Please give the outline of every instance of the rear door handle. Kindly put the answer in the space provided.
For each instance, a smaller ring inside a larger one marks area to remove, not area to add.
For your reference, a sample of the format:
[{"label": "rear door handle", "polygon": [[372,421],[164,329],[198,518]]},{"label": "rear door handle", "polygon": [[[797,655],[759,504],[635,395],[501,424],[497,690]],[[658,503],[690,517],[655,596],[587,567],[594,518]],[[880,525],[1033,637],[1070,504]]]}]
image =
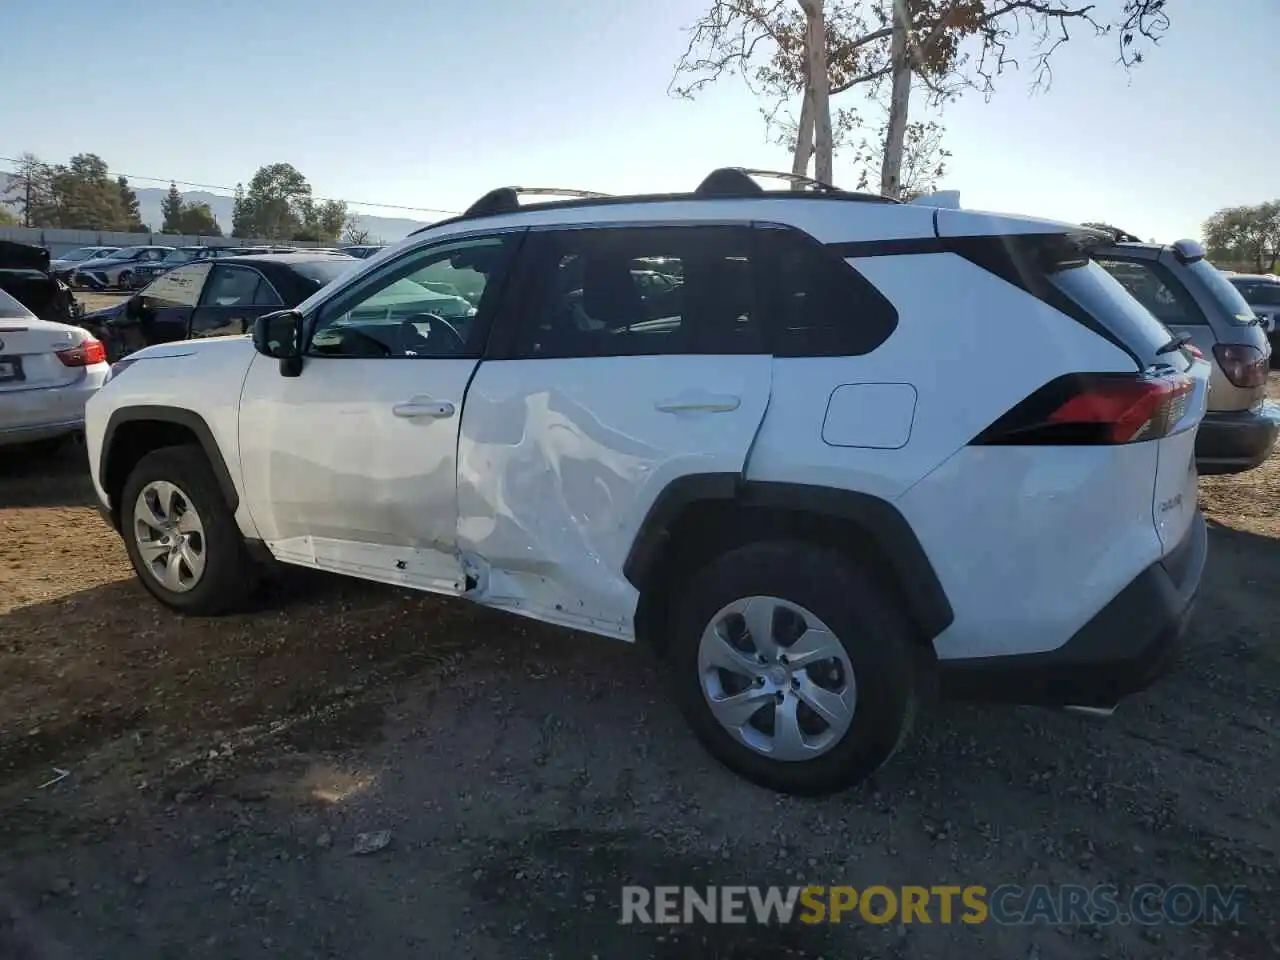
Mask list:
[{"label": "rear door handle", "polygon": [[394,416],[402,418],[431,418],[440,419],[452,417],[456,411],[453,403],[435,401],[428,397],[415,397],[407,401],[395,405],[392,409]]},{"label": "rear door handle", "polygon": [[740,406],[741,398],[735,395],[713,394],[701,391],[692,391],[655,402],[657,411],[671,413],[698,412],[731,412]]}]

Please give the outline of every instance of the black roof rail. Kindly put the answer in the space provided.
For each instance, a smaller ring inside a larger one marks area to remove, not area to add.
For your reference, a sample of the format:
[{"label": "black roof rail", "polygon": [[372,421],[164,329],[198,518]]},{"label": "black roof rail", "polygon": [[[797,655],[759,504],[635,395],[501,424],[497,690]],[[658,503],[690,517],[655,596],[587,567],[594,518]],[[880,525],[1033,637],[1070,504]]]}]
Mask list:
[{"label": "black roof rail", "polygon": [[610,197],[607,193],[570,189],[508,186],[494,189],[485,194],[471,205],[462,215],[466,218],[493,215],[514,212],[520,208],[519,197],[525,195],[560,196],[578,199],[594,199]]},{"label": "black roof rail", "polygon": [[1083,222],[1082,226],[1105,232],[1111,235],[1115,243],[1126,242],[1131,242],[1140,243],[1144,242],[1141,238],[1122,229],[1106,223],[1100,222]]},{"label": "black roof rail", "polygon": [[790,173],[740,167],[724,167],[715,170],[705,178],[695,191],[696,196],[729,196],[744,197],[760,195],[766,192],[752,178],[761,177],[782,180],[792,185],[822,192],[839,193],[843,192],[833,185],[806,176]]}]

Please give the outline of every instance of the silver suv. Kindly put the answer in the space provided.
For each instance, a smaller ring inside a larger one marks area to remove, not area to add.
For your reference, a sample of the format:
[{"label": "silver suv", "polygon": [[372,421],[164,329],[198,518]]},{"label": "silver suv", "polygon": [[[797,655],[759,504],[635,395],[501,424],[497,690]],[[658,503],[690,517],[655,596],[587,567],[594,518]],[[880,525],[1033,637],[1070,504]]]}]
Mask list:
[{"label": "silver suv", "polygon": [[1182,240],[1170,245],[1122,241],[1094,253],[1097,262],[1113,274],[1128,291],[1175,335],[1191,344],[1213,365],[1207,411],[1196,440],[1196,465],[1201,475],[1247,472],[1267,459],[1273,448],[1280,425],[1264,405],[1271,347],[1256,315],[1227,277],[1205,259],[1204,249],[1196,241]]},{"label": "silver suv", "polygon": [[1260,319],[1272,345],[1273,357],[1280,345],[1280,276],[1264,274],[1228,274],[1227,279],[1241,294],[1252,310]]}]

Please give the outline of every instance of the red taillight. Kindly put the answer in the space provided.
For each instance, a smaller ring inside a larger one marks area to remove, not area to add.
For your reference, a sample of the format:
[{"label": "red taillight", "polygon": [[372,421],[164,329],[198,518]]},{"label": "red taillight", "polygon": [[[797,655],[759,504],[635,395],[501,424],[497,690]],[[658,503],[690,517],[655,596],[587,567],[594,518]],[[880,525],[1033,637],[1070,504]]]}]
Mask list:
[{"label": "red taillight", "polygon": [[1194,379],[1183,374],[1155,377],[1139,375],[1096,374],[1064,377],[1050,383],[1014,408],[976,438],[975,443],[987,445],[1079,445],[1122,444],[1160,438],[1167,435],[1183,417],[1188,399],[1194,388]]},{"label": "red taillight", "polygon": [[1269,355],[1256,347],[1247,345],[1218,344],[1213,347],[1214,356],[1227,379],[1235,386],[1244,388],[1264,386],[1268,379]]},{"label": "red taillight", "polygon": [[102,342],[92,337],[76,346],[65,350],[57,351],[58,358],[66,367],[82,367],[106,362],[106,352]]}]

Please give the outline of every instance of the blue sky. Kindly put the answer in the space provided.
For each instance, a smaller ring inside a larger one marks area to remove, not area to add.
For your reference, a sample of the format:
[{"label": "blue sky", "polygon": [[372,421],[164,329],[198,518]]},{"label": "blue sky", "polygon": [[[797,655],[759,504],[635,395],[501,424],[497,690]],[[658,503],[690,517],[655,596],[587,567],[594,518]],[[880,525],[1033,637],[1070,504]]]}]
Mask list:
[{"label": "blue sky", "polygon": [[[61,0],[53,6],[13,2],[0,11],[0,43],[8,88],[0,113],[0,157],[31,151],[53,163],[81,150],[98,152],[115,171],[218,185],[247,181],[260,164],[287,160],[302,170],[320,196],[457,210],[497,184],[576,186],[612,192],[687,189],[719,165],[789,166],[784,150],[767,142],[757,103],[736,78],[689,103],[665,93],[689,26],[709,0],[659,0],[649,5],[619,0],[474,0],[470,3],[411,0]],[[1217,208],[1280,197],[1280,126],[1275,123],[1280,84],[1280,5],[1277,0],[1171,1],[1173,29],[1132,75],[1115,63],[1115,41],[1084,36],[1058,51],[1051,91],[1030,97],[1028,73],[1009,73],[990,102],[972,94],[945,110],[946,144],[953,154],[944,186],[960,190],[964,206],[1080,220],[1104,219],[1146,237],[1198,236],[1201,222]],[[836,158],[836,182],[852,186],[853,173]],[[1105,10],[1121,0],[1095,0]]]}]

